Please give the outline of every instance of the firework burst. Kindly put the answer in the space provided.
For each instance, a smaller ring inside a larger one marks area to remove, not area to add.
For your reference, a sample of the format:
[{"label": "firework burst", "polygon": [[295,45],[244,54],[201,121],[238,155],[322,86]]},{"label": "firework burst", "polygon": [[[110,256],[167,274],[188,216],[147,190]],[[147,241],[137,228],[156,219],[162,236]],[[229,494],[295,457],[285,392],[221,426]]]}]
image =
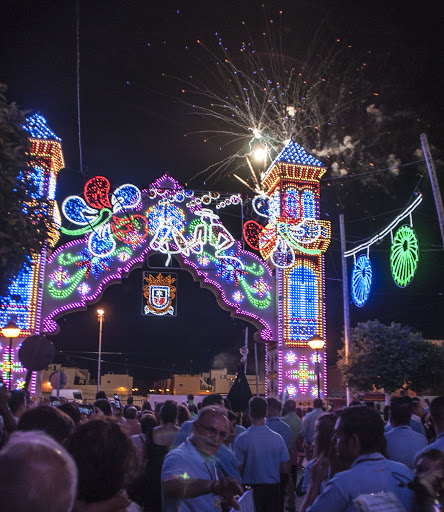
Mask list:
[{"label": "firework burst", "polygon": [[202,63],[207,63],[205,78],[199,79],[194,77],[182,82],[182,93],[187,98],[185,102],[192,107],[192,112],[214,122],[214,128],[197,132],[218,142],[225,156],[196,175],[207,174],[216,181],[230,172],[235,172],[246,165],[247,159],[260,161],[259,169],[249,164],[250,172],[247,180],[235,176],[256,193],[260,188],[260,174],[291,138],[315,154],[322,155],[331,164],[336,163],[333,169],[338,175],[348,171],[347,163],[359,142],[347,132],[344,122],[348,113],[357,107],[365,112],[364,102],[368,103],[369,93],[363,75],[367,66],[365,62],[352,66],[349,46],[336,39],[332,42],[317,38],[302,61],[288,56],[275,44],[282,38],[268,25],[262,41],[257,45],[248,34],[248,42],[242,42],[238,52],[229,52],[220,35],[216,33],[217,49],[213,50],[199,40],[198,44],[203,50]]}]

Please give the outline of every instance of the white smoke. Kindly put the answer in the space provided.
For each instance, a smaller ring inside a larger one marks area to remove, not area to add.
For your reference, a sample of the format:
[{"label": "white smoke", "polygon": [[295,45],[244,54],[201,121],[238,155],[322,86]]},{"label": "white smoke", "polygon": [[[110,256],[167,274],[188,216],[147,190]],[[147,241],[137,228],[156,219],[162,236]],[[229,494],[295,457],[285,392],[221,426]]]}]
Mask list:
[{"label": "white smoke", "polygon": [[424,158],[424,154],[422,148],[420,147],[414,151],[413,155],[419,159],[423,159]]},{"label": "white smoke", "polygon": [[372,104],[368,106],[366,110],[369,115],[373,116],[375,120],[378,124],[382,122],[383,118],[383,115],[381,110],[375,107],[375,104]]},{"label": "white smoke", "polygon": [[236,364],[240,361],[240,355],[237,361],[235,356],[226,352],[221,352],[216,355],[213,359],[211,369],[222,369],[227,368],[228,370],[232,370],[236,368]]},{"label": "white smoke", "polygon": [[293,106],[288,106],[286,109],[287,112],[290,117],[295,117],[296,111],[295,107]]},{"label": "white smoke", "polygon": [[401,160],[397,158],[395,154],[390,154],[388,157],[387,162],[387,166],[391,168],[390,172],[397,176],[399,175],[399,171],[400,171],[398,166],[401,164]]},{"label": "white smoke", "polygon": [[340,168],[339,164],[336,162],[334,162],[331,167],[332,169],[332,176],[343,176],[348,174],[348,170],[344,168]]},{"label": "white smoke", "polygon": [[351,135],[346,135],[341,143],[336,140],[337,139],[332,138],[332,144],[326,146],[320,150],[313,149],[311,152],[319,157],[328,157],[334,155],[338,155],[345,151],[353,152],[355,148],[359,142],[359,140],[353,141]]}]

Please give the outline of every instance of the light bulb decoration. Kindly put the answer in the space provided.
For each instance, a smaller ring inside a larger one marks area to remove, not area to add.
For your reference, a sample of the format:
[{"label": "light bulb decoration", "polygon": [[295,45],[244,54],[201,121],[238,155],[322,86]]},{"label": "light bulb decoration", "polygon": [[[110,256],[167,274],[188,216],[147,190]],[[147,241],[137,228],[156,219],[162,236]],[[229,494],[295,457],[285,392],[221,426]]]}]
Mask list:
[{"label": "light bulb decoration", "polygon": [[[354,248],[344,252],[344,258],[353,256],[356,260],[356,255],[363,251],[367,251],[366,261],[364,256],[360,256],[354,266],[351,282],[352,300],[358,307],[362,307],[367,300],[370,292],[372,274],[370,262],[368,258],[368,252],[371,246],[379,243],[390,233],[392,237],[392,244],[390,252],[390,264],[392,276],[394,281],[399,287],[403,288],[409,285],[413,279],[415,275],[419,260],[419,245],[417,237],[412,225],[412,213],[421,203],[423,199],[422,195],[418,194],[411,203],[409,203],[399,215],[394,218],[392,222],[365,242]],[[405,218],[410,218],[410,226],[406,225],[400,226],[393,238],[393,231]]]},{"label": "light bulb decoration", "polygon": [[129,215],[128,211],[136,209],[141,201],[141,191],[133,185],[127,184],[120,186],[110,195],[111,186],[108,180],[100,175],[87,181],[84,187],[84,199],[78,196],[71,196],[65,199],[62,205],[63,214],[71,222],[82,227],[73,230],[62,227],[61,232],[66,235],[75,236],[88,233],[88,249],[95,257],[106,257],[113,253],[116,247],[116,239],[133,246],[142,243],[148,234],[148,223],[145,217],[139,214]]},{"label": "light bulb decoration", "polygon": [[372,281],[372,269],[370,259],[365,255],[361,255],[356,261],[353,267],[351,279],[351,285],[352,299],[356,306],[361,307],[367,302],[370,293]]},{"label": "light bulb decoration", "polygon": [[43,295],[43,324],[46,332],[53,332],[57,327],[55,319],[68,312],[82,308],[98,299],[108,285],[121,279],[136,265],[140,265],[150,253],[157,252],[166,256],[165,264],[169,264],[173,257],[179,260],[182,267],[188,269],[196,280],[214,291],[219,303],[234,315],[248,320],[258,327],[263,340],[274,339],[274,309],[275,279],[270,268],[259,257],[243,249],[218,216],[223,208],[240,207],[242,200],[239,195],[184,190],[175,179],[165,174],[143,191],[128,183],[112,192],[109,181],[104,177],[91,178],[85,186],[83,197],[71,196],[63,202],[62,212],[73,224],[72,229],[64,228],[64,232],[76,239],[60,247],[51,254],[47,261]]},{"label": "light bulb decoration", "polygon": [[[259,219],[247,221],[244,225],[244,236],[248,245],[259,252],[263,259],[271,262],[275,268],[278,281],[278,336],[275,343],[267,345],[267,368],[270,375],[277,374],[277,379],[268,379],[267,388],[269,395],[278,397],[290,391],[297,400],[310,401],[313,393],[317,393],[317,376],[309,342],[314,335],[321,335],[325,340],[325,288],[324,255],[332,238],[330,222],[320,219],[320,180],[326,170],[322,163],[310,155],[294,141],[290,141],[272,163],[262,178],[261,191],[252,201],[254,211]],[[325,350],[321,350],[318,357],[322,364],[320,380],[324,395],[326,391],[326,369]]]},{"label": "light bulb decoration", "polygon": [[418,266],[419,256],[419,246],[417,237],[415,231],[409,225],[403,225],[398,229],[393,238],[390,254],[390,263],[392,276],[394,281],[399,287],[403,288],[409,285],[412,281],[415,275]]}]

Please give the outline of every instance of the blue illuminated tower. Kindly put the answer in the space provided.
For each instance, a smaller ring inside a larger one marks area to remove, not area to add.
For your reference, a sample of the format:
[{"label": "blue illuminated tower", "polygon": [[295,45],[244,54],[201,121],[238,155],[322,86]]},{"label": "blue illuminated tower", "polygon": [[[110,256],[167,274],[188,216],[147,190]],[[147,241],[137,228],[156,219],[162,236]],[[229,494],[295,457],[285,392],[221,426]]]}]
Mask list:
[{"label": "blue illuminated tower", "polygon": [[[2,298],[2,308],[0,312],[0,329],[13,317],[20,330],[20,337],[15,339],[12,348],[12,357],[9,357],[9,349],[4,342],[0,346],[2,353],[2,365],[0,369],[5,380],[9,382],[9,372],[12,364],[13,377],[12,381],[13,387],[21,387],[24,383],[25,372],[18,360],[17,351],[22,340],[28,336],[40,333],[40,321],[43,285],[46,256],[46,252],[57,243],[59,236],[58,229],[49,233],[49,238],[41,253],[30,257],[30,265],[23,265],[15,280],[10,284],[7,295]],[[50,207],[43,213],[53,220],[56,226],[60,226],[60,215],[55,198],[58,172],[64,167],[64,162],[60,139],[48,126],[45,119],[39,113],[27,118],[23,128],[28,131],[31,144],[30,156],[33,166],[23,170],[24,177],[29,183],[34,185],[35,192],[32,196],[32,201],[38,202],[44,199]],[[35,388],[35,378],[31,386],[31,392]]]},{"label": "blue illuminated tower", "polygon": [[320,179],[326,170],[322,163],[308,153],[292,140],[274,160],[263,177],[262,184],[267,194],[275,204],[273,221],[276,230],[275,249],[271,253],[271,261],[275,265],[278,284],[277,301],[277,340],[267,346],[267,361],[268,395],[289,397],[306,404],[318,396],[316,369],[316,352],[309,348],[309,341],[314,335],[324,339],[324,348],[319,351],[320,367],[321,397],[326,395],[326,363],[325,352],[326,338],[324,297],[325,293],[324,254],[329,245],[331,237],[330,222],[320,220],[319,210],[320,190]]}]

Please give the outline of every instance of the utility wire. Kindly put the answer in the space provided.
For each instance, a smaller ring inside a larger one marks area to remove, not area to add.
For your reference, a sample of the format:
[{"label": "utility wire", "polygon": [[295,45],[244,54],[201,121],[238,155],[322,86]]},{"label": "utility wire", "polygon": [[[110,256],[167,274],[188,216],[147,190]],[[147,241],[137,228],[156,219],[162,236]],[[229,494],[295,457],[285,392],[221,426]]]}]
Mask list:
[{"label": "utility wire", "polygon": [[80,102],[80,33],[79,4],[79,0],[76,0],[76,39],[77,61],[77,104],[78,126],[79,151],[80,165],[80,172],[83,177],[83,159],[82,152],[81,129]]}]

